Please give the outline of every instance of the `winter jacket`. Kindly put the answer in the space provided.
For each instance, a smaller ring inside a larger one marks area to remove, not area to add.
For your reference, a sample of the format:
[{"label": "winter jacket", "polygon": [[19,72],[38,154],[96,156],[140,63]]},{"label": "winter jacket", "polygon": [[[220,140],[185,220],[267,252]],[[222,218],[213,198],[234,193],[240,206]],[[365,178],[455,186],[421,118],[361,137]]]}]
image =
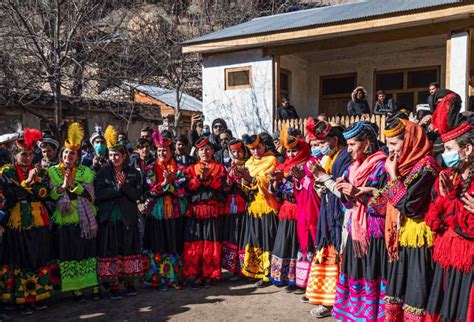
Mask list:
[{"label": "winter jacket", "polygon": [[396,113],[396,105],[394,104],[392,99],[389,99],[382,103],[378,100],[377,101],[374,108],[374,114],[379,115],[383,115],[392,114]]}]

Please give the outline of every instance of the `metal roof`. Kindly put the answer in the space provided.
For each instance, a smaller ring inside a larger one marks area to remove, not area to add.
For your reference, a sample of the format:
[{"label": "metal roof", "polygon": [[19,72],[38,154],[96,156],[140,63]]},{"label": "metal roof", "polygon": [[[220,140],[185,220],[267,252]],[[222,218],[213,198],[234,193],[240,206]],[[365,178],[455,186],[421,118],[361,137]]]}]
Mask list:
[{"label": "metal roof", "polygon": [[[127,83],[127,85],[134,89],[162,102],[171,108],[176,109],[177,104],[176,95],[176,91],[174,90],[155,86],[134,84],[132,83]],[[202,112],[202,102],[198,99],[183,92],[180,103],[180,109],[187,111]]]},{"label": "metal roof", "polygon": [[300,29],[330,24],[346,22],[359,19],[370,18],[392,14],[403,14],[401,13],[436,7],[447,7],[453,4],[459,4],[465,2],[462,0],[366,0],[364,1],[310,9],[287,13],[257,18],[241,24],[230,27],[198,37],[194,38],[183,43],[184,45],[232,38],[236,38],[259,34],[262,34],[286,30]]}]

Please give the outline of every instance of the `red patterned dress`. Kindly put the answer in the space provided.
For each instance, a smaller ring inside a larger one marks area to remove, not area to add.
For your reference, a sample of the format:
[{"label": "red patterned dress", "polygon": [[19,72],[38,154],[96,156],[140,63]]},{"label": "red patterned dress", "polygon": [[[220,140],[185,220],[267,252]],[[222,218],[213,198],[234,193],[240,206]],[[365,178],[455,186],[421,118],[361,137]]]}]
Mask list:
[{"label": "red patterned dress", "polygon": [[197,280],[204,279],[208,281],[221,278],[221,256],[222,244],[219,239],[220,234],[219,229],[219,222],[221,215],[224,211],[225,196],[223,192],[223,188],[226,176],[225,168],[220,164],[212,161],[208,164],[209,170],[209,176],[201,180],[200,176],[205,166],[205,162],[199,162],[188,167],[185,171],[185,175],[187,179],[190,196],[190,203],[187,210],[184,236],[183,271],[183,278],[193,278]]},{"label": "red patterned dress", "polygon": [[[426,222],[436,234],[433,250],[433,259],[435,263],[435,269],[428,303],[426,321],[474,321],[474,215],[465,209],[461,198],[465,183],[459,175],[454,175],[451,168],[446,173],[454,179],[454,189],[444,197],[439,192],[439,178],[434,185],[432,202],[426,217]],[[471,180],[470,185],[465,191],[470,194],[474,193],[474,181]]]}]

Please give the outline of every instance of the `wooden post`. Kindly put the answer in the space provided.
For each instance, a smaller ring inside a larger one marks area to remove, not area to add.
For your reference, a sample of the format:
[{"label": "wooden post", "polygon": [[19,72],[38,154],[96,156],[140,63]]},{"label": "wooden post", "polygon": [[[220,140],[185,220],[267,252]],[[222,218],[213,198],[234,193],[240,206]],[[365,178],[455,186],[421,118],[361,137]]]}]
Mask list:
[{"label": "wooden post", "polygon": [[[273,79],[274,101],[274,105],[273,109],[274,113],[274,119],[278,119],[278,108],[281,104],[280,82],[280,56],[278,55],[274,55],[273,58]],[[274,131],[276,130],[275,128]]]}]

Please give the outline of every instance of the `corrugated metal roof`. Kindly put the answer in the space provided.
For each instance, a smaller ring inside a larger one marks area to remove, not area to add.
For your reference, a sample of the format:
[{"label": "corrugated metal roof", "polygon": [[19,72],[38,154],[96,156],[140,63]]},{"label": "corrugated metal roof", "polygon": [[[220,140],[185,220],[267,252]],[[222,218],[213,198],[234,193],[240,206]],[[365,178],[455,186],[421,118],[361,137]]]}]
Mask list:
[{"label": "corrugated metal roof", "polygon": [[[175,109],[177,105],[176,94],[174,90],[154,86],[146,85],[132,84],[134,83],[127,83],[127,85],[134,89],[160,101],[172,108]],[[180,109],[188,111],[202,112],[202,102],[198,99],[183,92],[180,103]]]},{"label": "corrugated metal roof", "polygon": [[256,18],[250,21],[194,38],[183,43],[185,45],[231,38],[235,38],[258,34],[262,34],[285,30],[299,29],[322,25],[380,16],[391,14],[397,14],[405,12],[441,6],[446,6],[465,2],[462,0],[364,0],[366,1],[310,9],[264,17]]}]

